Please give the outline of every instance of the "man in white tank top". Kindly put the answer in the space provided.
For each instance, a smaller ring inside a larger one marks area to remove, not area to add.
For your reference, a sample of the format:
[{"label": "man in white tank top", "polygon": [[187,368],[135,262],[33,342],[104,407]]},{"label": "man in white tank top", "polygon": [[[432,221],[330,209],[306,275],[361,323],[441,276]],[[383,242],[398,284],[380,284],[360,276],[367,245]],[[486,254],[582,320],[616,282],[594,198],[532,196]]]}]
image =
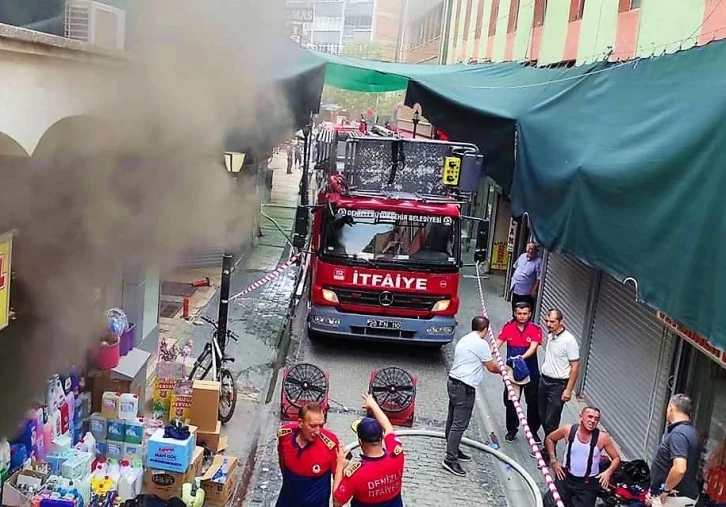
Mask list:
[{"label": "man in white tank top", "polygon": [[[546,437],[545,445],[550,458],[551,467],[557,478],[557,488],[565,504],[570,507],[595,507],[600,486],[607,489],[612,474],[620,465],[620,456],[610,436],[597,428],[601,414],[600,409],[593,407],[586,407],[581,411],[579,424],[562,426]],[[560,463],[557,458],[556,451],[557,442],[563,438],[566,442],[564,462]],[[600,474],[600,461],[603,450],[611,460],[610,466]]]}]

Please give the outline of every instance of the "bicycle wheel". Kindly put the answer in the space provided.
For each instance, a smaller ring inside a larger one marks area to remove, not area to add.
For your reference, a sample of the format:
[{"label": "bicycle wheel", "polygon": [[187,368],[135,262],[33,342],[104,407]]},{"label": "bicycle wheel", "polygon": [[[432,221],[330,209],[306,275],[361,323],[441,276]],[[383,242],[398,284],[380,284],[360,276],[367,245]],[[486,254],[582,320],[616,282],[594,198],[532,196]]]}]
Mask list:
[{"label": "bicycle wheel", "polygon": [[222,369],[219,376],[220,384],[220,394],[218,412],[219,420],[224,424],[230,421],[235,411],[237,399],[237,388],[235,380],[230,371],[226,369]]},{"label": "bicycle wheel", "polygon": [[189,375],[189,380],[203,380],[208,375],[212,365],[212,356],[210,345],[205,345],[205,348],[195,362],[193,367]]}]

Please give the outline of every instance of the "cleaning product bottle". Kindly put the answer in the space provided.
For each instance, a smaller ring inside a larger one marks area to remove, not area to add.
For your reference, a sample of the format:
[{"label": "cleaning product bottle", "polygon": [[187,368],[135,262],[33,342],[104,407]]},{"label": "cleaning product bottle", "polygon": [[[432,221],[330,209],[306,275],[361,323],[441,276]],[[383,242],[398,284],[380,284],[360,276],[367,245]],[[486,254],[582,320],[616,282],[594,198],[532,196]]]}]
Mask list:
[{"label": "cleaning product bottle", "polygon": [[69,431],[72,433],[75,428],[75,398],[72,391],[66,395],[65,406],[66,404],[66,410],[68,414],[68,421]]},{"label": "cleaning product bottle", "polygon": [[90,417],[90,422],[89,424],[90,430],[96,440],[107,440],[108,418],[104,416],[100,413],[93,413]]},{"label": "cleaning product bottle", "polygon": [[9,442],[5,437],[0,440],[0,475],[5,476],[9,470],[10,466],[11,458],[11,450]]},{"label": "cleaning product bottle", "polygon": [[93,434],[89,430],[83,438],[87,448],[86,452],[96,455],[96,440]]},{"label": "cleaning product bottle", "polygon": [[138,395],[130,393],[124,393],[120,395],[118,405],[118,418],[124,420],[132,420],[137,419],[139,407],[139,400]]},{"label": "cleaning product bottle", "polygon": [[122,502],[128,499],[136,497],[135,490],[135,473],[128,460],[122,460],[120,464],[120,477],[118,485],[118,496]]},{"label": "cleaning product bottle", "polygon": [[193,483],[185,483],[182,488],[182,500],[187,507],[201,507],[204,505],[205,495],[205,491],[200,486],[200,481],[197,477]]},{"label": "cleaning product bottle", "polygon": [[118,418],[119,408],[119,402],[121,394],[116,392],[104,392],[102,396],[102,408],[101,412],[103,416],[110,419],[114,419]]},{"label": "cleaning product bottle", "polygon": [[219,483],[223,483],[226,481],[228,473],[228,461],[226,457],[225,457],[222,462],[221,466],[215,473],[212,479],[212,482]]},{"label": "cleaning product bottle", "polygon": [[111,480],[116,487],[119,482],[121,475],[119,462],[114,459],[113,460],[109,460],[108,464],[108,468],[107,475]]}]

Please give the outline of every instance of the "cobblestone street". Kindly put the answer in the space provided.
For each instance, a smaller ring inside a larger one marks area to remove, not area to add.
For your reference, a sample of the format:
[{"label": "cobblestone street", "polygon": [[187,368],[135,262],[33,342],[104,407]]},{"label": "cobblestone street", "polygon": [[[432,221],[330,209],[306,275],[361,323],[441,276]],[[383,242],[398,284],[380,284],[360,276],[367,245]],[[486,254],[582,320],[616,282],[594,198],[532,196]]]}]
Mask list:
[{"label": "cobblestone street", "polygon": [[[399,366],[418,378],[415,419],[413,429],[444,431],[447,403],[446,378],[453,347],[448,346],[440,351],[349,342],[339,343],[311,343],[304,334],[304,310],[301,304],[293,329],[295,344],[287,363],[308,362],[320,367],[330,374],[330,395],[333,400],[327,425],[340,436],[341,441],[348,443],[356,441],[349,424],[364,413],[360,408],[361,393],[367,389],[371,371],[388,366]],[[407,464],[405,473],[404,498],[407,506],[431,507],[445,505],[453,507],[469,506],[474,498],[478,505],[497,507],[507,505],[505,495],[496,472],[493,459],[487,454],[472,450],[475,462],[464,465],[469,474],[464,478],[455,477],[440,468],[445,446],[442,440],[423,437],[403,437],[407,455]],[[281,484],[281,478],[277,461],[274,430],[277,425],[275,421],[268,430],[266,446],[261,448],[257,458],[259,475],[253,483],[248,505],[262,506],[273,505]],[[466,437],[485,442],[487,437],[479,421],[481,416],[475,414]],[[473,313],[461,312],[458,336],[466,334]],[[279,403],[279,389],[274,403]],[[279,414],[279,407],[272,408]],[[340,405],[350,409],[345,411]]]}]

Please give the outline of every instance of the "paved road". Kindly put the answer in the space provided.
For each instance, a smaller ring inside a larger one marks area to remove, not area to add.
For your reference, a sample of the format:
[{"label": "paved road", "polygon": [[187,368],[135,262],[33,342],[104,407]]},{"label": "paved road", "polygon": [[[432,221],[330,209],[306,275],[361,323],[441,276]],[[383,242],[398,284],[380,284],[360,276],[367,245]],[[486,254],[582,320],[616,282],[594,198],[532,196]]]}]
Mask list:
[{"label": "paved road", "polygon": [[[333,403],[329,416],[328,426],[339,435],[344,442],[352,442],[356,438],[349,428],[350,423],[362,414],[360,407],[361,393],[367,388],[371,371],[385,366],[399,366],[418,378],[418,389],[414,428],[443,431],[446,417],[447,398],[445,389],[448,365],[452,350],[449,346],[440,351],[349,342],[339,343],[327,342],[322,344],[310,342],[304,332],[304,311],[302,307],[294,323],[293,334],[294,346],[288,359],[289,364],[304,362],[315,364],[330,374],[330,397],[351,410],[347,412]],[[474,462],[465,466],[469,473],[466,478],[457,478],[440,469],[444,450],[443,441],[419,437],[404,438],[407,455],[407,464],[405,476],[404,497],[407,506],[434,507],[445,505],[452,507],[469,507],[474,500],[477,505],[496,507],[507,505],[503,491],[496,474],[492,458],[483,453],[472,451]],[[273,505],[280,487],[280,475],[277,465],[274,430],[278,421],[274,421],[267,430],[267,445],[262,447],[258,456],[257,477],[247,498],[247,505]],[[467,436],[480,441],[486,440],[478,422],[479,417],[474,417]],[[472,315],[461,314],[460,318],[465,325],[459,325],[459,335],[465,334]]]}]

